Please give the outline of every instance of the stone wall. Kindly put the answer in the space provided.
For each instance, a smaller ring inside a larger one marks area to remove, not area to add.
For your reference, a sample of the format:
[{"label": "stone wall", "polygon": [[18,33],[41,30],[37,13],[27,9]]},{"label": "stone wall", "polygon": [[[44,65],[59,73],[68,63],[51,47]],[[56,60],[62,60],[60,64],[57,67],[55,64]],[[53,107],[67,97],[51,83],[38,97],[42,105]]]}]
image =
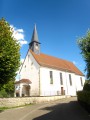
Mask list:
[{"label": "stone wall", "polygon": [[64,98],[66,98],[66,96],[49,96],[51,97],[48,96],[46,97],[23,97],[9,98],[0,98],[0,107],[12,107],[25,105],[35,103],[39,103],[53,101],[58,100]]}]

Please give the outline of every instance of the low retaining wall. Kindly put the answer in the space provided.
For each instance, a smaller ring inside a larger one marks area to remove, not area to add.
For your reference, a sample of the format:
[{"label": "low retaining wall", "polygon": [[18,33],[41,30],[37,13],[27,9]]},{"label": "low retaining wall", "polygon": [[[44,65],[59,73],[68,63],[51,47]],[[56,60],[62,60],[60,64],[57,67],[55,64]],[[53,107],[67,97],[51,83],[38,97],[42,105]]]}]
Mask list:
[{"label": "low retaining wall", "polygon": [[50,96],[46,97],[23,97],[9,98],[0,98],[0,107],[12,107],[24,105],[35,103],[39,103],[53,101],[58,100],[64,98],[66,98],[66,96]]}]

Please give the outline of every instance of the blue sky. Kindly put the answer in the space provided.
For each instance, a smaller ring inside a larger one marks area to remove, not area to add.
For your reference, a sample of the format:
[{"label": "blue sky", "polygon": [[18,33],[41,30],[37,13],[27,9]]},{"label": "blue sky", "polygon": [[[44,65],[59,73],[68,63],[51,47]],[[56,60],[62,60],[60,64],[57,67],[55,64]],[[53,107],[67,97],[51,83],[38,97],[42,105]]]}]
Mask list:
[{"label": "blue sky", "polygon": [[4,17],[14,29],[15,32],[17,33],[16,36],[22,43],[23,44],[21,48],[21,60],[23,57],[24,59],[28,49],[28,45],[31,39],[34,26],[34,25],[36,22],[39,40],[41,43],[41,52],[60,58],[68,60],[72,62],[83,72],[84,72],[85,66],[85,64],[81,54],[80,55],[80,50],[77,44],[77,39],[85,35],[87,30],[90,28],[90,0],[0,0],[0,18]]}]

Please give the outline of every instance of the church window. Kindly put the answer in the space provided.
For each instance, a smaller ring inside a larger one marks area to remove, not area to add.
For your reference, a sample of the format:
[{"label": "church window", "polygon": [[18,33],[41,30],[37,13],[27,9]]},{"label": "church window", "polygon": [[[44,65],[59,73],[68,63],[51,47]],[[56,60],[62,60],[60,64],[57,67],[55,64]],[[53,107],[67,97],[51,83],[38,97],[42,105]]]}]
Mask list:
[{"label": "church window", "polygon": [[38,43],[36,43],[37,48],[38,47]]},{"label": "church window", "polygon": [[33,69],[33,62],[31,62],[31,69]]},{"label": "church window", "polygon": [[83,86],[82,76],[81,78],[80,76],[81,86]]},{"label": "church window", "polygon": [[37,42],[35,47],[38,51],[39,47],[38,49],[38,44]]},{"label": "church window", "polygon": [[69,78],[70,86],[72,86],[72,81],[71,74],[69,74]]},{"label": "church window", "polygon": [[63,85],[63,82],[62,73],[60,73],[60,84]]},{"label": "church window", "polygon": [[26,70],[26,65],[24,66],[25,68],[25,72]]},{"label": "church window", "polygon": [[33,64],[33,62],[31,62],[31,67]]},{"label": "church window", "polygon": [[53,73],[54,72],[50,71],[50,84],[53,84]]}]

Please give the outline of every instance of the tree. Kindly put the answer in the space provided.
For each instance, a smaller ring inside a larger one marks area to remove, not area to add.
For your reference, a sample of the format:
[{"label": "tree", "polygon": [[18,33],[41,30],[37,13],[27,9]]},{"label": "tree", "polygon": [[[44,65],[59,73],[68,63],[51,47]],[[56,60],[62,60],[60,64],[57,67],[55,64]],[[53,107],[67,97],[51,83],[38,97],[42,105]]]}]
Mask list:
[{"label": "tree", "polygon": [[13,36],[13,32],[8,22],[4,20],[6,19],[3,18],[1,19],[0,20],[0,87],[2,87],[5,83],[6,85],[9,81],[13,81],[15,80],[16,72],[18,69],[20,65],[20,46],[18,42]]},{"label": "tree", "polygon": [[90,80],[86,80],[83,88],[84,91],[90,91]]},{"label": "tree", "polygon": [[90,32],[88,29],[86,36],[83,37],[78,40],[78,44],[80,49],[81,49],[81,53],[85,61],[86,65],[85,71],[87,72],[87,78],[90,78]]},{"label": "tree", "polygon": [[10,81],[6,84],[4,84],[0,91],[0,97],[13,97],[14,95],[14,89],[15,89],[14,85],[14,81]]},{"label": "tree", "polygon": [[14,81],[9,81],[8,83],[3,86],[3,90],[4,88],[6,92],[9,97],[13,96],[12,97],[14,96],[14,92],[15,88],[14,85]]}]

